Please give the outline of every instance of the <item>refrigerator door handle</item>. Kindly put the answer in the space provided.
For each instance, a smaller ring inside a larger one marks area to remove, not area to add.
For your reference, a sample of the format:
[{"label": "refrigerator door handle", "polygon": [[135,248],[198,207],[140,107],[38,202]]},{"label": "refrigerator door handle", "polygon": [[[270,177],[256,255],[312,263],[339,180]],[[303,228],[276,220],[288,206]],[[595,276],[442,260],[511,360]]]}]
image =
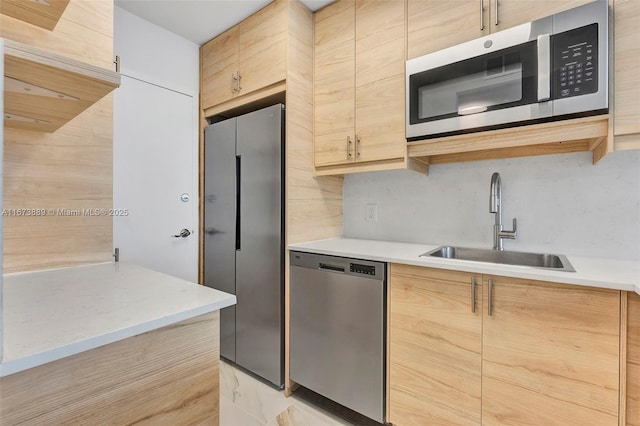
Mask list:
[{"label": "refrigerator door handle", "polygon": [[241,250],[241,155],[236,155],[236,250],[239,251]]}]

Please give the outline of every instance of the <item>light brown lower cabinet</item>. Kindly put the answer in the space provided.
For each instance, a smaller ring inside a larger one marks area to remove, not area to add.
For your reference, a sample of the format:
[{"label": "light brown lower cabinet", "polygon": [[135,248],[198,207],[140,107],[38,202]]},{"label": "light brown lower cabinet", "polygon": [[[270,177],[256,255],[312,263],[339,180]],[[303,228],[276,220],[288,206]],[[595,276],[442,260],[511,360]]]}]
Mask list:
[{"label": "light brown lower cabinet", "polygon": [[626,426],[640,426],[640,295],[630,292],[627,295],[627,350],[626,355],[627,359],[626,380]]},{"label": "light brown lower cabinet", "polygon": [[483,302],[487,307],[483,315],[482,384],[482,425],[618,425],[620,345],[620,291],[490,276],[484,275],[483,280]]},{"label": "light brown lower cabinet", "polygon": [[481,280],[476,280],[475,313],[471,304],[473,274],[395,264],[390,264],[390,408],[389,419],[395,425],[418,425],[441,424],[476,425],[480,424],[481,408],[482,304]]},{"label": "light brown lower cabinet", "polygon": [[[468,425],[618,425],[620,365],[620,291],[409,266],[392,264],[390,268],[390,394],[389,421],[395,425]],[[474,313],[471,303],[475,281]]]}]

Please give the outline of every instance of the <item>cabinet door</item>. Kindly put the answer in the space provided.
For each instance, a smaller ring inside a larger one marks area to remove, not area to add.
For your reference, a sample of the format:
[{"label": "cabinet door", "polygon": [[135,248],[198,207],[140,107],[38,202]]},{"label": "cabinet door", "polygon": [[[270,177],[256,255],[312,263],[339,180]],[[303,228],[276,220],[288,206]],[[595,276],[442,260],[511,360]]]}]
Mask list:
[{"label": "cabinet door", "polygon": [[355,0],[340,0],[322,9],[315,14],[314,77],[314,159],[315,167],[351,163],[354,161],[355,87]]},{"label": "cabinet door", "polygon": [[286,79],[286,74],[287,1],[283,0],[277,0],[238,24],[239,32],[239,57],[238,68],[241,78],[240,84],[241,89],[236,96],[241,96],[266,87]]},{"label": "cabinet door", "polygon": [[622,135],[640,133],[640,37],[638,28],[640,28],[640,0],[616,0],[614,5],[615,17],[615,24],[614,28],[615,36],[615,82],[614,135]]},{"label": "cabinet door", "polygon": [[237,71],[238,61],[238,27],[235,26],[203,45],[201,49],[201,107],[204,109],[211,107],[232,99],[234,95],[232,74]]},{"label": "cabinet door", "polygon": [[629,291],[626,296],[628,304],[627,309],[628,316],[627,323],[627,373],[626,384],[627,388],[626,405],[626,426],[640,426],[640,295]]},{"label": "cabinet door", "polygon": [[356,87],[355,94],[357,145],[355,157],[357,162],[384,160],[404,157],[406,153],[405,122],[405,0],[357,0],[356,5]]},{"label": "cabinet door", "polygon": [[489,33],[489,0],[408,0],[408,59],[417,57],[480,37]]},{"label": "cabinet door", "polygon": [[529,0],[485,0],[490,2],[490,21],[491,33],[532,21],[576,7],[592,2],[594,0],[537,0],[533,1]]},{"label": "cabinet door", "polygon": [[464,425],[480,425],[481,403],[481,342],[482,330],[481,281],[478,275],[475,302],[475,312],[472,311],[472,274],[396,264],[390,264],[390,406],[389,421],[398,425],[424,425],[431,424]]},{"label": "cabinet door", "polygon": [[485,311],[483,320],[482,371],[482,425],[514,424],[523,425],[618,425],[620,291],[530,281],[511,278],[484,276],[483,293]]}]

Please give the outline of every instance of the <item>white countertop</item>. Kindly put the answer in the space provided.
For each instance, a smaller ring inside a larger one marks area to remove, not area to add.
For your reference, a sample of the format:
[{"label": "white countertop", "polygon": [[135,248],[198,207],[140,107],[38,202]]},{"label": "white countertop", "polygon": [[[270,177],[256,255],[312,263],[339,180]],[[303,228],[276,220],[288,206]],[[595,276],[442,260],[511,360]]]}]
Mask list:
[{"label": "white countertop", "polygon": [[3,358],[0,364],[0,377],[11,374],[188,319],[236,304],[235,296],[135,265],[120,262],[99,264],[51,270],[3,275]]},{"label": "white countertop", "polygon": [[528,279],[630,291],[640,294],[640,262],[609,259],[566,256],[577,272],[566,272],[523,266],[497,264],[428,257],[419,257],[419,255],[439,247],[439,245],[421,244],[342,238],[336,238],[288,245],[290,250],[364,259],[478,273],[497,275]]}]

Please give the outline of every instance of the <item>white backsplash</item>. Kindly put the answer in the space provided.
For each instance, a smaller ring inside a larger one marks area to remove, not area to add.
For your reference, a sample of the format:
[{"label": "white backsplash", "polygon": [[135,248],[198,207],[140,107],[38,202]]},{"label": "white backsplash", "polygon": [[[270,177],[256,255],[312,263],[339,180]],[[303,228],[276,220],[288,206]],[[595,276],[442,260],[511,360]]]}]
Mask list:
[{"label": "white backsplash", "polygon": [[[516,240],[504,240],[506,250],[548,252],[591,257],[613,257],[628,260],[640,260],[640,151],[619,151],[608,155],[597,165],[593,166],[591,153],[568,154],[438,165],[430,167],[428,176],[408,171],[377,172],[346,175],[344,182],[344,237],[492,248],[494,215],[489,213],[489,191],[491,174],[496,171],[502,175],[503,228],[511,230],[513,217],[518,218],[518,235]],[[367,205],[377,204],[377,222],[366,220]]]}]

